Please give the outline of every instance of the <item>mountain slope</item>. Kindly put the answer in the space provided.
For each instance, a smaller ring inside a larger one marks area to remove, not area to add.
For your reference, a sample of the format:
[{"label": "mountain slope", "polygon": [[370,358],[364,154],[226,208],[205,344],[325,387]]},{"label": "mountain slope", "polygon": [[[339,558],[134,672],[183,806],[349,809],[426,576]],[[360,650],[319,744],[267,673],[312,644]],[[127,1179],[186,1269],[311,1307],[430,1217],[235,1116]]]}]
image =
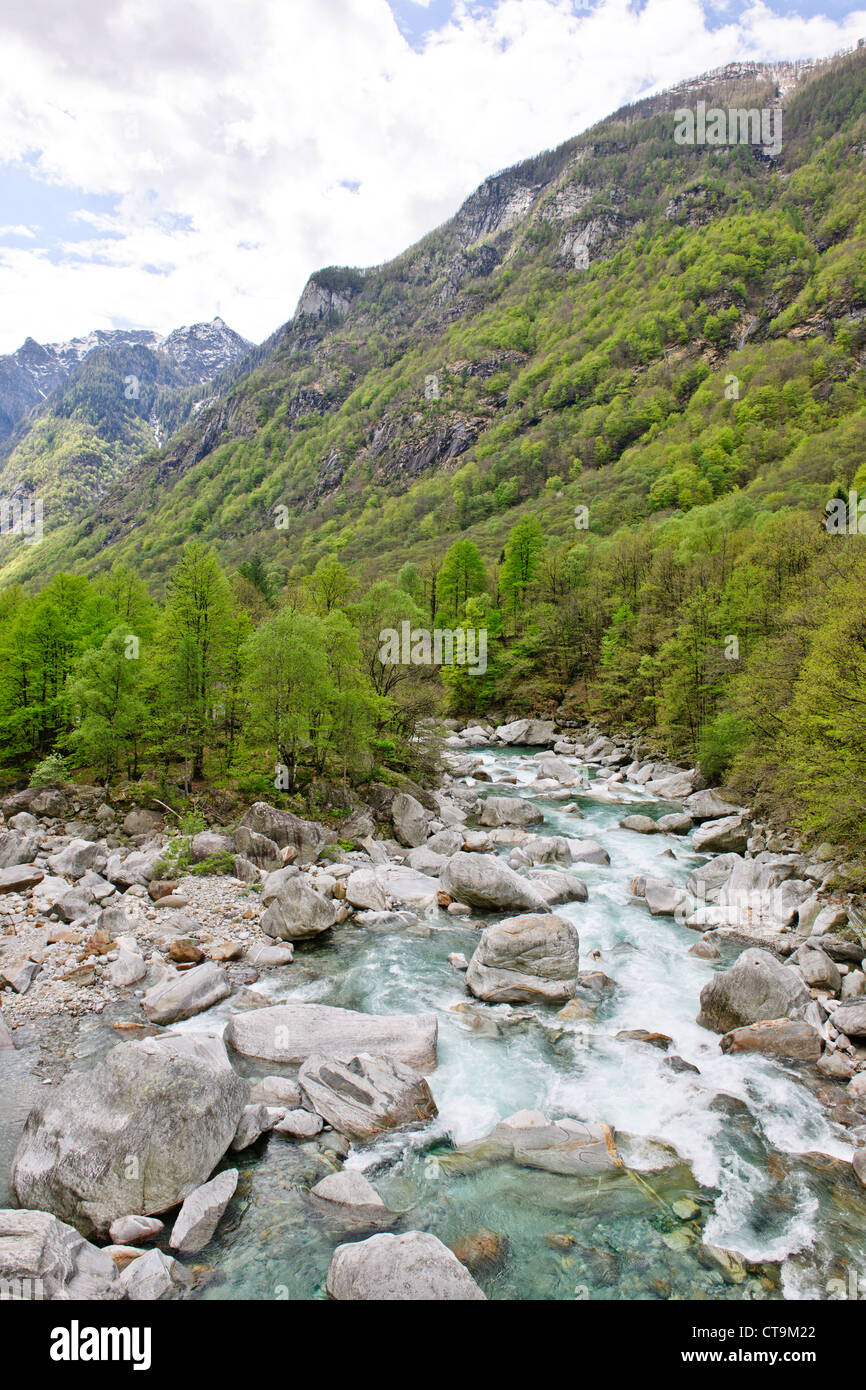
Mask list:
[{"label": "mountain slope", "polygon": [[180,328],[166,336],[144,331],[98,331],[65,344],[42,347],[29,339],[16,353],[0,359],[0,437],[0,496],[13,497],[39,496],[51,526],[93,504],[109,485],[125,476],[130,466],[152,451],[206,400],[210,381],[244,357],[251,345],[217,318],[211,323]]},{"label": "mountain slope", "polygon": [[[70,561],[84,570],[131,558],[159,583],[191,534],[213,542],[231,564],[255,551],[285,569],[311,569],[321,554],[338,553],[368,578],[404,562],[431,563],[453,535],[469,533],[492,560],[517,516],[534,510],[553,534],[568,537],[576,505],[589,507],[589,532],[602,534],[651,514],[711,505],[735,489],[817,505],[831,483],[849,481],[862,445],[864,311],[864,51],[823,64],[735,65],[624,109],[567,144],[486,180],[451,220],[390,264],[363,272],[333,268],[313,275],[289,324],[214,386],[215,399],[101,501],[36,547],[18,547],[2,577],[27,581]],[[727,107],[778,107],[784,113],[784,147],[776,159],[760,146],[682,146],[673,140],[675,109],[701,99]],[[796,452],[812,434],[822,440],[817,461]],[[733,407],[725,379],[742,383]]]}]

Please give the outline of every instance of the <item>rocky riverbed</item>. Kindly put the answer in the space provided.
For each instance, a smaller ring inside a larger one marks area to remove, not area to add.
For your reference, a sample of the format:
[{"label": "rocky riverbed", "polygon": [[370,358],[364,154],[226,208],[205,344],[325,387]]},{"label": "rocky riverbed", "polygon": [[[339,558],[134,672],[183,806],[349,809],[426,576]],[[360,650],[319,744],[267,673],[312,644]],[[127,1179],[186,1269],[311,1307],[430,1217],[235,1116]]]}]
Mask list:
[{"label": "rocky riverbed", "polygon": [[192,839],[192,861],[229,861],[234,873],[161,877],[169,829],[151,806],[119,816],[97,789],[33,789],[5,799],[0,834],[0,1280],[53,1297],[614,1298],[838,1297],[860,1267],[866,1204],[866,984],[860,905],[832,846],[808,854],[688,769],[640,757],[637,746],[535,720],[454,729],[446,741],[441,786],[400,792],[380,786],[335,829],[256,802],[233,828],[216,826]]}]

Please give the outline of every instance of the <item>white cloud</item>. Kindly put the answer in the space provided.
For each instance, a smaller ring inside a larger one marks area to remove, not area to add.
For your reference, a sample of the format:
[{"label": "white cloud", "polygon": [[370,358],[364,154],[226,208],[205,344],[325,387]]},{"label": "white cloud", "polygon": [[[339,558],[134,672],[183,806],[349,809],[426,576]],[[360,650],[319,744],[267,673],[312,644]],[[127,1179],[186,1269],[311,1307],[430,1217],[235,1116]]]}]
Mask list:
[{"label": "white cloud", "polygon": [[58,259],[38,246],[0,247],[1,351],[11,350],[28,334],[51,342],[120,320],[162,330],[218,313],[245,335],[259,340],[289,317],[308,273],[325,263],[376,264],[396,254],[450,214],[485,175],[575,134],[628,100],[736,58],[816,57],[850,45],[866,30],[866,11],[839,20],[779,15],[757,2],[711,32],[698,0],[650,0],[638,10],[622,0],[604,0],[588,13],[563,0],[507,0],[479,15],[461,6],[419,53],[405,41],[385,0],[319,0],[306,4],[269,0],[119,0],[108,8],[103,0],[37,0],[0,14],[5,76],[0,101],[0,147],[7,159],[35,158],[39,176],[52,183],[118,199],[116,215],[81,213],[94,239],[70,242]]}]

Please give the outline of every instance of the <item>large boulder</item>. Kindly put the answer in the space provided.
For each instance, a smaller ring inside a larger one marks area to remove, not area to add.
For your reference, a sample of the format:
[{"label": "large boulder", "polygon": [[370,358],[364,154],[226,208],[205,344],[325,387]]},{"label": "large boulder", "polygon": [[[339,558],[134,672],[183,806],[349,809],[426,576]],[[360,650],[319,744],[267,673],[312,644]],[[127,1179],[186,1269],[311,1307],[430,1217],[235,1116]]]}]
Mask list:
[{"label": "large boulder", "polygon": [[165,1024],[180,1021],[202,1012],[228,996],[231,992],[231,987],[225,972],[217,963],[208,961],[178,975],[168,975],[147,991],[142,1002],[143,1011],[151,1023]]},{"label": "large boulder", "polygon": [[485,1296],[469,1272],[449,1249],[432,1234],[414,1231],[398,1235],[379,1233],[364,1241],[337,1246],[331,1258],[327,1275],[327,1293],[336,1301],[483,1301]]},{"label": "large boulder", "polygon": [[326,899],[309,887],[300,876],[287,878],[262,915],[260,926],[264,932],[274,938],[289,941],[297,941],[314,937],[332,927],[337,920],[338,910],[336,902]]},{"label": "large boulder", "polygon": [[652,916],[675,916],[686,911],[691,903],[691,899],[685,891],[666,881],[645,877],[643,897]]},{"label": "large boulder", "polygon": [[569,840],[570,848],[573,862],[601,865],[607,865],[611,862],[608,851],[595,839],[586,838]]},{"label": "large boulder", "polygon": [[128,812],[123,821],[122,827],[125,834],[129,836],[147,835],[151,834],[160,826],[162,819],[161,814],[142,808],[135,808]]},{"label": "large boulder", "polygon": [[117,1044],[89,1073],[71,1072],[62,1082],[42,1092],[28,1118],[12,1164],[11,1185],[21,1206],[54,1213],[87,1235],[106,1236],[114,1219],[132,1212],[149,1215],[161,1213],[182,1201],[209,1176],[231,1142],[249,1092],[248,1084],[231,1067],[223,1047],[215,1037],[168,1036]]},{"label": "large boulder", "polygon": [[0,834],[0,869],[27,864],[34,860],[39,851],[40,845],[40,838],[38,834],[25,831],[11,830]]},{"label": "large boulder", "polygon": [[687,798],[694,790],[698,775],[694,770],[682,772],[678,772],[659,778],[654,778],[646,782],[645,787],[647,792],[661,799],[670,799],[675,800]]},{"label": "large boulder", "polygon": [[835,1009],[831,1016],[831,1021],[834,1027],[846,1036],[859,1039],[866,1038],[866,1001],[859,1001],[855,1003],[846,1003]]},{"label": "large boulder", "polygon": [[228,1044],[241,1055],[286,1064],[298,1064],[317,1052],[346,1061],[363,1051],[402,1062],[423,1071],[435,1069],[437,1057],[438,1020],[435,1013],[379,1016],[319,1004],[282,1004],[235,1014],[230,1017],[225,1036]]},{"label": "large boulder", "polygon": [[575,875],[548,868],[535,868],[527,870],[525,877],[543,894],[549,906],[559,905],[571,901],[585,902],[588,898],[588,890],[586,884]]},{"label": "large boulder", "polygon": [[317,858],[325,846],[336,841],[337,835],[317,822],[304,820],[287,811],[275,808],[261,801],[252,805],[242,818],[241,824],[273,841],[280,847],[294,846],[299,863],[309,863]]},{"label": "large boulder", "polygon": [[835,962],[818,946],[809,941],[798,948],[791,959],[797,966],[807,985],[816,988],[825,989],[834,995],[841,990],[843,977]]},{"label": "large boulder", "polygon": [[234,833],[234,845],[239,854],[257,867],[268,873],[280,870],[283,862],[280,849],[276,842],[242,824]]},{"label": "large boulder", "polygon": [[705,822],[695,830],[692,841],[695,852],[706,853],[733,853],[742,854],[746,849],[749,836],[748,822],[743,814],[736,814],[713,821]]},{"label": "large boulder", "polygon": [[111,1257],[82,1237],[78,1231],[48,1212],[34,1210],[0,1209],[0,1299],[67,1301],[90,1300],[117,1300],[125,1297],[117,1267]]},{"label": "large boulder", "polygon": [[194,863],[200,863],[207,859],[220,854],[233,854],[235,846],[232,836],[226,835],[211,831],[202,831],[194,836],[190,844],[190,853]]},{"label": "large boulder", "polygon": [[69,877],[75,879],[82,877],[89,869],[100,871],[105,867],[107,860],[106,847],[104,843],[99,841],[94,842],[82,839],[73,839],[63,849],[49,857],[48,866],[53,875]]},{"label": "large boulder", "polygon": [[619,827],[641,834],[661,834],[659,826],[651,817],[643,814],[632,814],[624,817],[619,823]]},{"label": "large boulder", "polygon": [[506,865],[503,861],[494,855],[459,852],[452,856],[442,870],[439,881],[441,888],[455,899],[472,907],[519,911],[523,909],[536,912],[549,911],[547,902],[535,886]]},{"label": "large boulder", "polygon": [[387,906],[385,892],[374,870],[369,868],[361,868],[353,871],[347,878],[345,882],[346,891],[345,896],[348,903],[357,908],[383,912]]},{"label": "large boulder", "polygon": [[164,854],[164,850],[158,847],[154,847],[148,850],[135,851],[123,857],[116,853],[110,857],[103,872],[106,879],[122,890],[137,885],[147,886],[156,876],[157,867]]},{"label": "large boulder", "polygon": [[575,995],[579,965],[579,936],[574,924],[553,914],[544,916],[529,914],[512,918],[486,928],[472,957],[466,977],[468,987],[476,997],[491,1003],[539,1002],[564,1003]]},{"label": "large boulder", "polygon": [[489,796],[484,800],[479,819],[480,824],[491,827],[497,827],[506,825],[523,827],[540,822],[543,818],[543,813],[535,803],[518,796]]},{"label": "large boulder", "polygon": [[498,726],[494,732],[494,737],[501,742],[509,745],[520,744],[524,743],[524,737],[529,728],[530,723],[529,719],[520,719]]},{"label": "large boulder", "polygon": [[796,1010],[804,1008],[811,1001],[808,989],[796,968],[784,965],[767,950],[746,949],[729,969],[716,973],[701,991],[698,1024],[713,1031],[724,1033],[762,1021],[790,1017]]},{"label": "large boulder", "polygon": [[406,847],[416,847],[425,843],[430,815],[416,798],[406,793],[401,792],[394,797],[391,807],[391,814],[397,840]]},{"label": "large boulder", "polygon": [[822,1038],[818,1031],[804,1020],[780,1018],[766,1020],[730,1031],[722,1036],[719,1046],[724,1053],[755,1052],[779,1058],[815,1063],[819,1060],[823,1049]]},{"label": "large boulder", "polygon": [[573,861],[571,857],[571,841],[562,835],[528,835],[520,846],[520,851],[535,865],[557,865],[570,866]]},{"label": "large boulder", "polygon": [[301,1067],[298,1078],[301,1089],[313,1109],[337,1131],[355,1140],[364,1140],[390,1129],[435,1118],[438,1112],[427,1081],[410,1067],[388,1058],[361,1053],[345,1062],[320,1054],[309,1057]]},{"label": "large boulder", "polygon": [[[28,889],[42,883],[45,877],[43,870],[30,865],[14,865],[0,871],[0,895],[11,893],[22,893]],[[64,890],[68,890],[68,884],[62,880]]]},{"label": "large boulder", "polygon": [[164,1301],[183,1297],[189,1290],[194,1281],[194,1276],[179,1261],[154,1248],[139,1258],[133,1259],[122,1272],[121,1280],[126,1298],[131,1301]]},{"label": "large boulder", "polygon": [[695,792],[684,799],[684,807],[693,820],[699,822],[722,819],[740,813],[741,808],[724,800],[716,789],[708,789]]},{"label": "large boulder", "polygon": [[561,785],[568,786],[575,785],[581,781],[579,772],[560,757],[553,754],[546,754],[539,757],[537,763],[537,777],[542,778],[549,778],[558,781]]}]

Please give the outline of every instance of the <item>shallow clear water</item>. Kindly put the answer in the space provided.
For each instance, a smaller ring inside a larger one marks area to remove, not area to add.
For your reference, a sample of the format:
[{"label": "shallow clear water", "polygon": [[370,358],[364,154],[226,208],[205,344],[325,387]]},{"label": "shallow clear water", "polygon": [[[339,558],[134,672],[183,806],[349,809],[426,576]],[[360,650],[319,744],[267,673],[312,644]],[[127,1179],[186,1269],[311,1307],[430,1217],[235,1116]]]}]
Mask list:
[{"label": "shallow clear water", "polygon": [[[582,968],[599,968],[616,982],[615,988],[585,997],[598,1014],[595,1022],[563,1023],[553,1007],[487,1006],[470,1000],[462,977],[447,962],[449,952],[473,953],[479,930],[431,908],[420,932],[375,933],[362,927],[339,928],[325,941],[296,947],[295,965],[262,978],[256,988],[274,998],[314,1001],[380,1013],[436,1010],[440,1020],[439,1066],[428,1079],[440,1113],[433,1125],[352,1150],[348,1163],[362,1168],[400,1219],[393,1230],[424,1229],[451,1243],[484,1227],[508,1238],[508,1256],[497,1270],[475,1274],[488,1296],[503,1299],[827,1298],[829,1280],[866,1276],[866,1197],[841,1159],[852,1150],[844,1130],[831,1123],[797,1070],[759,1057],[723,1056],[716,1037],[695,1024],[699,994],[714,965],[686,954],[696,934],[629,901],[631,879],[640,872],[683,881],[697,862],[687,837],[643,836],[617,827],[629,808],[596,799],[591,788],[574,796],[583,819],[538,796],[546,820],[533,831],[601,839],[611,856],[610,866],[574,865],[588,886],[590,900],[553,909],[575,921],[580,933]],[[219,1272],[205,1298],[322,1298],[330,1253],[338,1243],[367,1235],[334,1225],[313,1211],[306,1194],[310,1185],[339,1165],[315,1148],[270,1136],[233,1160],[242,1171],[237,1194],[215,1240],[197,1259]],[[497,1121],[524,1107],[614,1126],[632,1172],[565,1178],[504,1163],[464,1171],[451,1155],[462,1143],[485,1135]],[[737,1251],[752,1265],[747,1280],[733,1286],[698,1261],[700,1241]],[[700,1072],[672,1073],[661,1050],[613,1034],[636,1027],[669,1034],[675,1052]],[[480,752],[493,775],[517,775],[520,785],[535,776],[528,752]],[[232,1009],[228,1002],[180,1026],[213,1030]],[[654,805],[639,790],[616,788],[623,801],[653,814],[674,808]],[[685,1196],[697,1201],[701,1215],[689,1223],[674,1217],[670,1204]],[[522,787],[484,785],[502,795]]]}]

